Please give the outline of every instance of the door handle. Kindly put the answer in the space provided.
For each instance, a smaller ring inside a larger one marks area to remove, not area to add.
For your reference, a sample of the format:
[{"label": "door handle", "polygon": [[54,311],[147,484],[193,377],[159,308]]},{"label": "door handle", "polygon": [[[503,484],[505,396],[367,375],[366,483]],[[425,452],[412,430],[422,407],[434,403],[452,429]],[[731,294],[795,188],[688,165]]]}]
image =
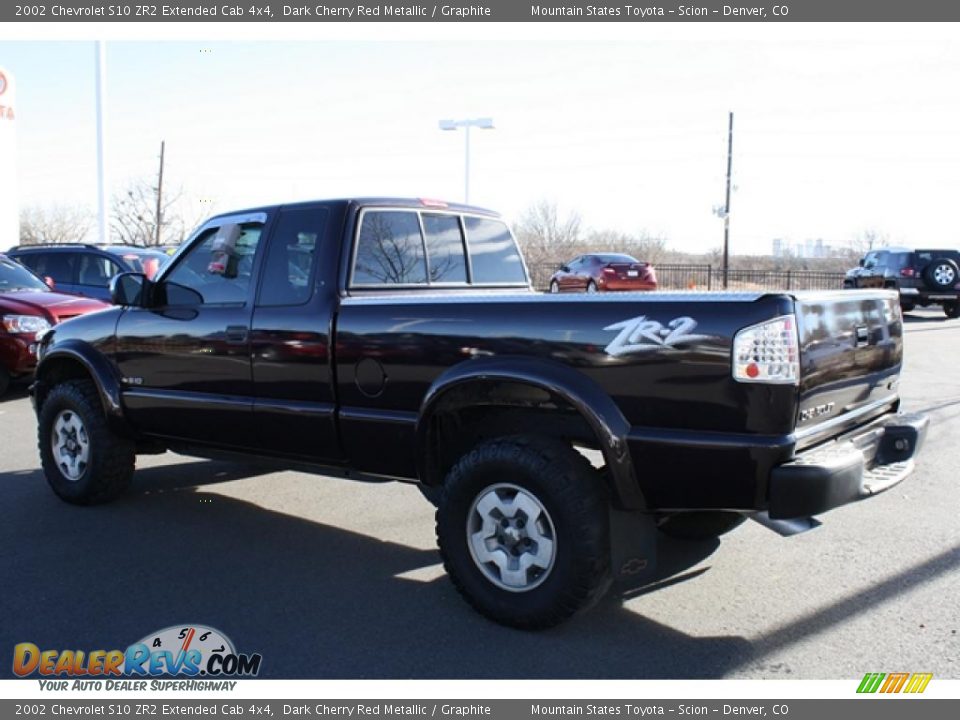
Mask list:
[{"label": "door handle", "polygon": [[246,326],[227,326],[226,331],[226,342],[230,344],[241,344],[247,342],[248,332]]}]

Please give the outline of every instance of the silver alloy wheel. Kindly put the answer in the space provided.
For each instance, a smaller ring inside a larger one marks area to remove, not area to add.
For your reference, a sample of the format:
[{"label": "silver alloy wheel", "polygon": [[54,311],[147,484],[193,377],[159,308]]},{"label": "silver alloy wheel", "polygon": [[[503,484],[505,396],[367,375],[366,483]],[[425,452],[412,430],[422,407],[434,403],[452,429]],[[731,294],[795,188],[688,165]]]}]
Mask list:
[{"label": "silver alloy wheel", "polygon": [[939,264],[934,270],[934,278],[937,283],[942,286],[950,286],[955,282],[956,276],[951,266],[946,264]]},{"label": "silver alloy wheel", "polygon": [[587,292],[590,293],[595,293],[597,292],[597,288],[595,283],[591,282],[589,282],[587,288]]},{"label": "silver alloy wheel", "polygon": [[550,293],[557,293],[559,292],[558,283],[554,281],[550,283]]},{"label": "silver alloy wheel", "polygon": [[51,435],[51,447],[53,458],[59,470],[66,479],[72,482],[78,481],[84,474],[89,464],[90,454],[90,442],[87,432],[79,415],[75,411],[67,409],[60,412],[56,417]]},{"label": "silver alloy wheel", "polygon": [[466,531],[468,548],[476,565],[495,586],[511,592],[524,592],[536,588],[548,577],[556,557],[556,534],[550,515],[537,497],[527,490],[509,483],[502,483],[485,488],[474,500],[467,515]]}]

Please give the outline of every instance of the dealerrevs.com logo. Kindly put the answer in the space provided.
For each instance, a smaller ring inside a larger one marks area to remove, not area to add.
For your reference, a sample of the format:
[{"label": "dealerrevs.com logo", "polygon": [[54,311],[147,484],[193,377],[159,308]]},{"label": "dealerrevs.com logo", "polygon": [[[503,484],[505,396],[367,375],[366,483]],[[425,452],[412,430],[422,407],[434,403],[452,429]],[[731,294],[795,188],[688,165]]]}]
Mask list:
[{"label": "dealerrevs.com logo", "polygon": [[[169,627],[151,634],[121,650],[42,649],[35,644],[27,641],[14,646],[13,671],[19,679],[35,675],[47,678],[59,677],[91,679],[134,678],[139,677],[150,678],[175,676],[193,678],[211,678],[254,677],[259,674],[262,655],[238,653],[230,639],[218,630],[200,625],[183,625]],[[117,682],[110,682],[108,689],[130,689]]]}]

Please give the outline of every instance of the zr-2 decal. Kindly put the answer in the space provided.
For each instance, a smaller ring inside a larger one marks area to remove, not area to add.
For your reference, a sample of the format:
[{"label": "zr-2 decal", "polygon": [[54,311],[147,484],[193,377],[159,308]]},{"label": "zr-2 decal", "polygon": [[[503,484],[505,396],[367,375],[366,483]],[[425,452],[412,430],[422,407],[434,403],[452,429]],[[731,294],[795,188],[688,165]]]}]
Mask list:
[{"label": "zr-2 decal", "polygon": [[676,318],[664,325],[658,321],[649,319],[645,315],[610,325],[603,329],[608,331],[621,330],[616,338],[606,346],[605,352],[610,355],[616,357],[634,353],[640,353],[667,347],[673,347],[679,344],[697,342],[709,339],[711,336],[691,333],[697,326],[697,321],[690,317],[685,316]]}]

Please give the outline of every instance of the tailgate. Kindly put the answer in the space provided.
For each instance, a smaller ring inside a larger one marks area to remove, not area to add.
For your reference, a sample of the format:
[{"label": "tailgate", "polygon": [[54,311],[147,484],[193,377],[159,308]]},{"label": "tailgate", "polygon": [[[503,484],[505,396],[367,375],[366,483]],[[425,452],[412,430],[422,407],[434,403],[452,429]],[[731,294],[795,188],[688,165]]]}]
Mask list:
[{"label": "tailgate", "polygon": [[897,387],[902,358],[902,320],[897,293],[881,289],[832,293],[799,293],[795,295],[800,345],[801,380],[799,390],[799,407],[796,430],[798,450],[866,422],[889,410],[898,400]]}]

